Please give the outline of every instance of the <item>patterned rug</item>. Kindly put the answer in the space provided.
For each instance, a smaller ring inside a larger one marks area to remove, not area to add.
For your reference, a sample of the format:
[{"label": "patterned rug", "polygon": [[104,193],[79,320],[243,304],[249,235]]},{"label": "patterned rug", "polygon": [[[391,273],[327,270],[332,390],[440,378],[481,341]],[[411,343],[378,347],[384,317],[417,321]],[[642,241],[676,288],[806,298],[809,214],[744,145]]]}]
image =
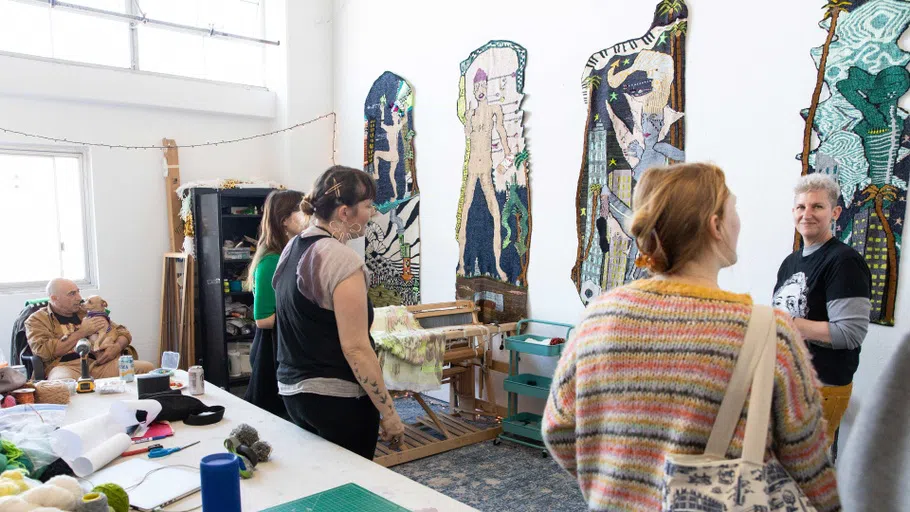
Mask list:
[{"label": "patterned rug", "polygon": [[[540,450],[506,442],[496,446],[491,440],[389,468],[390,469],[481,511],[586,511],[586,505],[575,480],[561,469],[550,457],[543,458]],[[417,402],[410,398],[397,398],[394,403],[404,423],[413,423],[417,417],[425,414]],[[436,411],[446,412],[447,402],[425,397],[426,402]],[[489,423],[472,421],[463,416],[459,419],[479,427],[489,427]]]}]

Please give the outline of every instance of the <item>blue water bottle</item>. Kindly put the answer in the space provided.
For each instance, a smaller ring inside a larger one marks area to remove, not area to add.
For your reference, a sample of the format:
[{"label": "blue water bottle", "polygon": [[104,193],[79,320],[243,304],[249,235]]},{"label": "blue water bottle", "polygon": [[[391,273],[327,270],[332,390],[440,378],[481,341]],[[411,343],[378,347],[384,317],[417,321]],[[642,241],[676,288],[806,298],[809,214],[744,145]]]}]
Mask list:
[{"label": "blue water bottle", "polygon": [[233,453],[217,453],[208,455],[202,458],[200,464],[202,501],[202,512],[241,512],[240,477],[239,471],[240,467],[240,459]]}]

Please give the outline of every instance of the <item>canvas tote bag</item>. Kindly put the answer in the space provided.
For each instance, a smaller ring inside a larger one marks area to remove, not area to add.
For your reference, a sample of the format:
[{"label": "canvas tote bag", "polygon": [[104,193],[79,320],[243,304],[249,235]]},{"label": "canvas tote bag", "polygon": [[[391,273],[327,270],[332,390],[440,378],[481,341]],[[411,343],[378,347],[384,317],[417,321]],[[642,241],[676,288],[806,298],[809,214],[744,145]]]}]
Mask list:
[{"label": "canvas tote bag", "polygon": [[[703,455],[670,454],[666,459],[663,492],[663,512],[724,511],[733,512],[783,510],[815,511],[800,488],[775,457],[764,462],[773,393],[777,340],[773,309],[755,304],[740,354]],[[751,391],[741,459],[732,460],[725,459],[751,383]]]}]

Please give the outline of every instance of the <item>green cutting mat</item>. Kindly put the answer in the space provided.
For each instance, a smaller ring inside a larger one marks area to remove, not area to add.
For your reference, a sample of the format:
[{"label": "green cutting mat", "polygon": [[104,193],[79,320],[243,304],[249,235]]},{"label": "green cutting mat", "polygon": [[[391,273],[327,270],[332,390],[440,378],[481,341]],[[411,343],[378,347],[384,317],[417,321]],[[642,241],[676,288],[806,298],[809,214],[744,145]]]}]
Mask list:
[{"label": "green cutting mat", "polygon": [[266,509],[260,512],[348,512],[352,511],[363,512],[410,512],[405,508],[397,505],[376,494],[353,483],[350,483],[274,507]]}]

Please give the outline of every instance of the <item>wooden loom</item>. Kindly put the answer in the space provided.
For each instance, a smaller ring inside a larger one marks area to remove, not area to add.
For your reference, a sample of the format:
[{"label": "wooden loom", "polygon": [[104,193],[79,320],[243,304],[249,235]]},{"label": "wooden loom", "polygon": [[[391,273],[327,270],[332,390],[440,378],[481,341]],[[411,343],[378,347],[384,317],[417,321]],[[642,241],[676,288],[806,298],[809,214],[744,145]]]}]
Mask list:
[{"label": "wooden loom", "polygon": [[[477,307],[472,301],[463,301],[417,305],[406,307],[424,327],[445,334],[446,348],[443,359],[442,383],[450,384],[450,413],[437,413],[430,408],[418,392],[412,395],[428,415],[417,418],[417,424],[405,424],[405,433],[400,446],[394,447],[380,440],[375,451],[374,462],[387,467],[415,460],[479,442],[496,438],[503,431],[499,425],[485,429],[473,426],[458,419],[458,415],[505,417],[505,408],[496,405],[495,393],[490,372],[508,370],[507,364],[493,360],[492,339],[495,335],[505,336],[516,331],[516,323],[489,325],[480,324],[477,318]],[[437,432],[443,439],[431,435],[430,430]],[[487,398],[483,399],[485,388]]]}]

